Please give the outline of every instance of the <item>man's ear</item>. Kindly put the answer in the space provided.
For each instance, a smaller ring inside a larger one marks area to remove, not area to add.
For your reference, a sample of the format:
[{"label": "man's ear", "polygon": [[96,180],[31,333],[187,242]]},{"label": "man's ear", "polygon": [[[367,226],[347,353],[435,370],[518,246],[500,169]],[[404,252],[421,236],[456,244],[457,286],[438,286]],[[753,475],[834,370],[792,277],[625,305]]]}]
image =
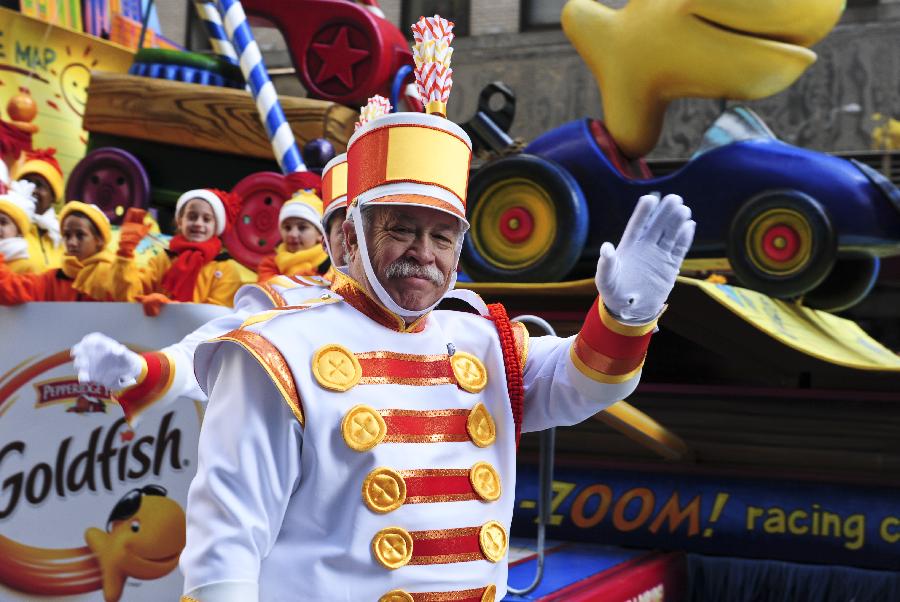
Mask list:
[{"label": "man's ear", "polygon": [[358,244],[354,225],[350,220],[346,220],[342,225],[344,244],[344,249],[351,258],[356,254]]}]

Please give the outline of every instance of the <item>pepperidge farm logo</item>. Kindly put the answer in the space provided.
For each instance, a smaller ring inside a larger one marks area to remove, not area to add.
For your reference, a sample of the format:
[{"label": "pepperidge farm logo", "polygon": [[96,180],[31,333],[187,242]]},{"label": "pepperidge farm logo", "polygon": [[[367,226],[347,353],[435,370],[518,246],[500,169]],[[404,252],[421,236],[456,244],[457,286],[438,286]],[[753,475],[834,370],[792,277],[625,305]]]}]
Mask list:
[{"label": "pepperidge farm logo", "polygon": [[626,602],[664,602],[664,587],[662,583],[652,588],[641,593],[634,597],[628,599]]},{"label": "pepperidge farm logo", "polygon": [[36,393],[35,409],[63,403],[70,403],[74,404],[66,410],[75,413],[106,413],[106,405],[112,403],[111,394],[105,387],[92,383],[80,383],[77,378],[69,377],[63,377],[32,383]]}]

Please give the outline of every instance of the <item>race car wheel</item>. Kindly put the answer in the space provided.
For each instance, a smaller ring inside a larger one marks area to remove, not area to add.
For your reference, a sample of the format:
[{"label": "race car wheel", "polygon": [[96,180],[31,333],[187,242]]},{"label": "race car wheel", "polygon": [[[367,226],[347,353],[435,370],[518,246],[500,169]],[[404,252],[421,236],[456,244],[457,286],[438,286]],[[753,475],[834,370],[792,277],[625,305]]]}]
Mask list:
[{"label": "race car wheel", "polygon": [[832,270],[822,283],[804,296],[803,303],[809,307],[831,312],[840,312],[851,308],[863,301],[871,291],[877,281],[880,271],[881,263],[879,257],[865,256],[858,257],[842,257],[837,260]]},{"label": "race car wheel", "polygon": [[830,219],[824,208],[813,198],[801,192],[788,190],[766,192],[747,201],[737,212],[732,220],[728,241],[728,257],[734,272],[741,285],[778,298],[789,298],[803,295],[817,286],[827,277],[834,264],[836,252],[836,236]]},{"label": "race car wheel", "polygon": [[563,280],[575,265],[583,249],[587,237],[588,223],[587,205],[579,186],[572,176],[557,164],[535,156],[523,154],[502,159],[488,165],[477,172],[470,182],[468,197],[468,216],[471,226],[463,246],[461,260],[464,271],[476,281],[542,282]]},{"label": "race car wheel", "polygon": [[276,247],[281,242],[278,217],[281,206],[290,197],[292,190],[287,180],[283,175],[273,172],[260,172],[249,175],[236,184],[232,190],[241,200],[241,208],[235,225],[224,232],[223,241],[232,257],[247,267],[254,270],[265,256],[274,252]]},{"label": "race car wheel", "polygon": [[66,184],[65,197],[67,201],[74,200],[96,205],[102,209],[113,225],[120,225],[127,209],[131,207],[147,208],[150,197],[150,183],[146,172],[140,161],[132,154],[119,148],[103,147],[92,151],[76,164]]}]

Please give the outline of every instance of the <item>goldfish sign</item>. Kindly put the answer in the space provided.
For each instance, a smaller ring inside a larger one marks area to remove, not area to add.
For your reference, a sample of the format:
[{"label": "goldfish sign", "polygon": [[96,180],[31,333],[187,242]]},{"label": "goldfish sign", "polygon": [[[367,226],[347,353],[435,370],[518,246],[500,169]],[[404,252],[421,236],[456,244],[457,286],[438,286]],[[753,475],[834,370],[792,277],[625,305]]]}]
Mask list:
[{"label": "goldfish sign", "polygon": [[182,398],[165,407],[148,409],[133,430],[109,390],[77,382],[67,350],[86,333],[98,329],[139,349],[158,348],[180,339],[185,333],[222,312],[221,308],[187,305],[176,308],[164,320],[144,318],[140,307],[127,304],[71,304],[37,304],[0,311],[5,336],[0,339],[0,554],[0,600],[32,600],[41,595],[71,601],[177,600],[183,586],[177,563],[185,542],[185,506],[188,486],[194,473],[202,408],[196,402]]},{"label": "goldfish sign", "polygon": [[[562,540],[588,541],[605,544],[730,556],[852,566],[895,571],[900,570],[900,494],[896,487],[879,487],[856,484],[826,483],[789,476],[707,473],[698,470],[681,472],[673,468],[657,472],[640,467],[633,470],[600,465],[593,469],[556,468],[553,488],[551,524],[547,536]],[[525,468],[518,475],[512,535],[529,535],[536,517],[537,477],[535,469]]]}]

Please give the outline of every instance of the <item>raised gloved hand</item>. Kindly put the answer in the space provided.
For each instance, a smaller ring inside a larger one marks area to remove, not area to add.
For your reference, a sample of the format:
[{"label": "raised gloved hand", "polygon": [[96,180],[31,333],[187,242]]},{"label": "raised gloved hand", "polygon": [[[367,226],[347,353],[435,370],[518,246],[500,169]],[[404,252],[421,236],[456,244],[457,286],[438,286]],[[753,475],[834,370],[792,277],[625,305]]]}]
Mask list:
[{"label": "raised gloved hand", "polygon": [[163,306],[170,303],[176,303],[162,293],[152,293],[147,295],[140,295],[136,297],[136,300],[142,304],[145,315],[149,317],[157,317],[160,313]]},{"label": "raised gloved hand", "polygon": [[607,241],[602,245],[595,280],[599,292],[606,307],[616,318],[633,323],[645,323],[656,318],[662,310],[676,279],[682,262],[692,242],[696,226],[689,209],[678,195],[668,195],[661,200],[651,194],[640,197],[617,248]]},{"label": "raised gloved hand", "polygon": [[144,359],[117,341],[105,335],[96,332],[87,335],[70,349],[79,382],[90,382],[102,385],[112,391],[118,390],[135,384],[145,365]]},{"label": "raised gloved hand", "polygon": [[150,226],[143,223],[126,222],[121,226],[117,255],[126,258],[132,258],[137,247],[150,230]]}]

